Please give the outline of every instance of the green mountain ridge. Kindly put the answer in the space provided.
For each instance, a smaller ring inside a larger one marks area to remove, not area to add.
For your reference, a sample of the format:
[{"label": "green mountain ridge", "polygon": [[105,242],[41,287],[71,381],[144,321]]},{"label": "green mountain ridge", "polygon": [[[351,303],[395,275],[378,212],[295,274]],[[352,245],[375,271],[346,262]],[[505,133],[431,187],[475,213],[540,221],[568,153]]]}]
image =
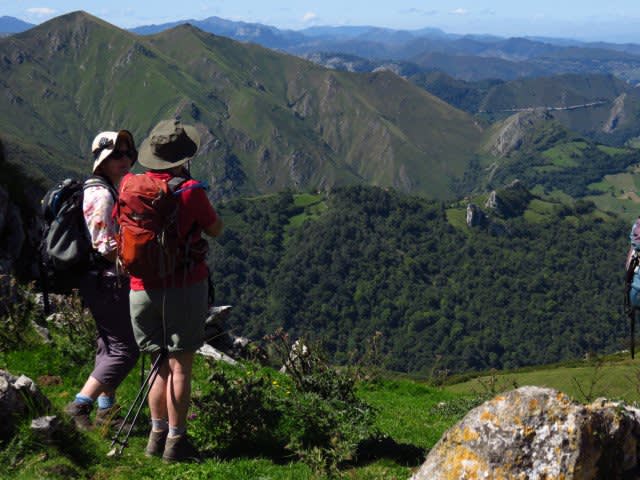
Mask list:
[{"label": "green mountain ridge", "polygon": [[[139,141],[159,119],[178,114],[187,122],[195,123],[204,137],[201,158],[193,164],[197,174],[207,178],[220,196],[274,192],[285,188],[312,189],[352,183],[370,183],[441,198],[453,197],[452,182],[464,174],[482,133],[471,116],[452,107],[406,81],[387,72],[362,75],[330,71],[298,58],[208,34],[189,26],[181,26],[150,37],[139,37],[82,12],[76,12],[50,21],[21,34],[0,40],[0,54],[5,60],[0,68],[5,95],[0,98],[0,123],[8,144],[17,144],[25,157],[9,159],[24,164],[52,181],[61,177],[52,173],[51,163],[72,171],[86,172],[88,146],[93,135],[103,129],[127,127]],[[38,150],[46,150],[51,158],[39,159]]]}]

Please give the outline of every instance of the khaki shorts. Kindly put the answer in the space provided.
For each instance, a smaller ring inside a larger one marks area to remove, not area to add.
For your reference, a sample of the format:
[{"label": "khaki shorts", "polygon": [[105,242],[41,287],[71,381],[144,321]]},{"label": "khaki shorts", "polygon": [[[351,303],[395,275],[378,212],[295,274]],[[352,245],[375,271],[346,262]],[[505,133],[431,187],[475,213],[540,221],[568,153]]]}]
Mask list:
[{"label": "khaki shorts", "polygon": [[208,310],[207,280],[184,287],[136,291],[131,290],[129,295],[131,319],[134,335],[141,351],[148,352],[158,352],[165,344],[169,352],[193,352],[200,348],[204,340],[204,325]]}]

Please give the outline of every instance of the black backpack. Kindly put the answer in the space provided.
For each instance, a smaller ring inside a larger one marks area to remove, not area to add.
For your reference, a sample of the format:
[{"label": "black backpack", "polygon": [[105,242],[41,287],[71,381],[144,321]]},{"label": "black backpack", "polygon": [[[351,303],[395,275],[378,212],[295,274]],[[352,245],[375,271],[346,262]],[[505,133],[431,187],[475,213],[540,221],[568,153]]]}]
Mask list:
[{"label": "black backpack", "polygon": [[83,182],[68,178],[49,190],[42,199],[42,212],[44,223],[40,252],[40,277],[44,293],[70,293],[72,289],[79,287],[82,275],[92,268],[105,268],[109,263],[93,249],[88,229],[83,214],[83,199],[84,189],[99,185],[108,189],[115,200],[117,196],[115,189],[103,177],[93,176]]}]

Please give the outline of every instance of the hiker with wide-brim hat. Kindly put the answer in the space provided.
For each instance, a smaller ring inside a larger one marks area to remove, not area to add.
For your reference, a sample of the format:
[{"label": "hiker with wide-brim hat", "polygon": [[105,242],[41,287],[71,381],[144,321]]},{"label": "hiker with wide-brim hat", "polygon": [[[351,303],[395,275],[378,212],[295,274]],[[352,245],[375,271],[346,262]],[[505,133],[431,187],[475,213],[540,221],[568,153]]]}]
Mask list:
[{"label": "hiker with wide-brim hat", "polygon": [[[204,323],[208,308],[208,268],[203,258],[186,265],[179,264],[164,278],[159,274],[131,275],[130,305],[133,328],[140,349],[155,356],[166,353],[168,359],[161,363],[156,380],[152,384],[148,399],[152,420],[152,427],[145,453],[149,456],[161,456],[166,462],[195,460],[199,454],[186,436],[186,423],[191,391],[191,371],[195,351],[202,345],[204,338]],[[135,190],[135,184],[153,181],[179,185],[174,193],[178,200],[176,220],[178,242],[185,247],[202,242],[201,233],[214,237],[221,233],[223,224],[209,200],[201,183],[191,178],[184,164],[196,155],[201,140],[196,129],[177,120],[163,120],[156,125],[141,145],[138,162],[148,169],[143,175],[125,177],[121,189],[122,204],[124,208],[126,192]],[[120,212],[121,224],[135,222],[136,214],[123,218],[126,213]]]},{"label": "hiker with wide-brim hat", "polygon": [[[83,188],[83,213],[94,251],[91,266],[79,283],[79,292],[84,304],[90,311],[95,321],[98,333],[94,369],[77,395],[65,408],[65,412],[72,417],[76,425],[82,429],[90,429],[95,426],[113,426],[120,422],[119,406],[115,402],[115,391],[134,366],[139,355],[139,350],[133,335],[128,297],[129,281],[115,267],[117,247],[116,238],[116,226],[111,213],[117,198],[117,187],[122,178],[128,173],[138,156],[132,134],[126,130],[115,131],[102,131],[92,141],[92,176],[85,181]],[[95,402],[98,406],[93,423],[90,418]]]}]

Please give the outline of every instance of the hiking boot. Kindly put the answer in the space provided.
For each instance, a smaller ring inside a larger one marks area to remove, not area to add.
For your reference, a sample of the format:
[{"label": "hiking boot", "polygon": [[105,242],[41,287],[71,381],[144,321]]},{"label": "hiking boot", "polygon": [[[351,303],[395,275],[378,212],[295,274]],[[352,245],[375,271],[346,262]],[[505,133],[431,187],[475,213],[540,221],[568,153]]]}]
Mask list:
[{"label": "hiking boot", "polygon": [[124,419],[120,413],[121,412],[121,408],[117,403],[112,406],[107,408],[98,408],[96,412],[94,423],[96,427],[120,428],[123,423]]},{"label": "hiking boot", "polygon": [[200,453],[191,443],[186,434],[171,437],[167,436],[164,451],[162,458],[165,463],[180,462],[200,462]]},{"label": "hiking boot", "polygon": [[164,451],[168,433],[168,430],[160,431],[153,431],[153,429],[150,433],[145,451],[145,455],[148,457],[154,456],[159,457],[163,456]]},{"label": "hiking boot", "polygon": [[72,418],[77,428],[83,431],[87,431],[92,429],[92,424],[90,419],[90,415],[93,405],[91,404],[73,401],[64,408],[64,412]]}]

